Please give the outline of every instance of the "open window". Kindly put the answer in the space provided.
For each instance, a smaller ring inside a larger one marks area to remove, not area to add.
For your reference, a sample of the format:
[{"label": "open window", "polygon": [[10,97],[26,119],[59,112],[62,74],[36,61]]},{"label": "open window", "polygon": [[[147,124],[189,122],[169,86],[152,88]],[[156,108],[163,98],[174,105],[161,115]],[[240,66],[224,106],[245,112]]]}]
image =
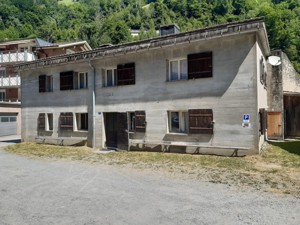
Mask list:
[{"label": "open window", "polygon": [[40,130],[49,131],[53,131],[53,114],[51,113],[40,113],[38,119],[38,129]]},{"label": "open window", "polygon": [[146,115],[145,111],[136,111],[134,112],[128,112],[128,128],[130,132],[146,132]]},{"label": "open window", "polygon": [[76,120],[77,130],[81,130],[86,131],[88,130],[88,113],[76,113]]},{"label": "open window", "polygon": [[189,133],[192,134],[213,134],[213,114],[212,109],[191,109],[188,111],[189,117]]},{"label": "open window", "polygon": [[60,129],[63,130],[73,130],[73,113],[69,112],[65,112],[67,113],[61,113],[60,116]]},{"label": "open window", "polygon": [[51,75],[40,75],[39,78],[39,92],[52,92],[53,90],[53,76]]},{"label": "open window", "polygon": [[169,132],[172,133],[187,133],[188,131],[188,115],[187,111],[169,111],[168,114]]}]

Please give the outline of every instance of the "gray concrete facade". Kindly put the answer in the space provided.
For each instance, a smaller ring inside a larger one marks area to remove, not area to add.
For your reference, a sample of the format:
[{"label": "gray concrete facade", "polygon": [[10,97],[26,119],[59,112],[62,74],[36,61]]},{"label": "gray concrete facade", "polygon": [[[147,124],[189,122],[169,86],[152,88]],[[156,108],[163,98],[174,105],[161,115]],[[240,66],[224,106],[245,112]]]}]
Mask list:
[{"label": "gray concrete facade", "polygon": [[[232,155],[236,149],[240,149],[239,154],[251,154],[258,153],[264,140],[264,135],[260,133],[259,109],[267,109],[267,94],[266,87],[260,81],[260,63],[266,64],[266,58],[269,54],[268,42],[263,21],[259,19],[237,23],[227,24],[222,27],[217,27],[207,31],[203,30],[145,41],[117,46],[111,48],[115,53],[110,54],[109,50],[101,49],[91,51],[85,58],[78,60],[69,56],[70,61],[61,64],[62,59],[58,58],[51,62],[46,60],[32,64],[21,64],[18,68],[22,78],[22,141],[35,141],[37,137],[44,137],[42,141],[54,143],[66,137],[63,144],[70,144],[75,138],[86,138],[88,146],[102,149],[106,148],[105,115],[109,113],[124,113],[138,111],[144,111],[146,115],[146,133],[134,132],[130,133],[128,138],[138,140],[150,149],[165,142],[170,144],[170,151],[198,152],[211,154]],[[213,77],[173,81],[168,81],[169,62],[175,59],[186,59],[188,55],[203,52],[212,52]],[[169,111],[186,112],[191,109],[211,109],[213,113],[213,134],[171,133],[170,128]],[[116,68],[118,64],[135,63],[135,85],[105,87],[105,69]],[[88,113],[88,131],[73,130],[64,132],[59,129],[59,118],[61,112],[72,112],[76,118],[76,113]],[[88,85],[86,89],[60,91],[60,73],[64,71],[88,72]],[[53,113],[53,130],[41,132],[37,128],[37,122],[40,113]],[[40,74],[53,75],[53,92],[39,93],[39,78]],[[194,36],[194,41],[184,41],[176,43],[176,39],[180,40],[189,34]],[[250,115],[249,121],[243,121],[243,115]],[[125,50],[130,47],[131,49],[145,48],[142,50]],[[93,58],[99,51],[102,55]],[[205,32],[209,34],[209,38],[205,37]],[[169,45],[163,45],[167,40]],[[227,28],[227,35],[223,34]],[[198,149],[195,145],[202,146]],[[148,44],[147,49],[143,46]]]}]

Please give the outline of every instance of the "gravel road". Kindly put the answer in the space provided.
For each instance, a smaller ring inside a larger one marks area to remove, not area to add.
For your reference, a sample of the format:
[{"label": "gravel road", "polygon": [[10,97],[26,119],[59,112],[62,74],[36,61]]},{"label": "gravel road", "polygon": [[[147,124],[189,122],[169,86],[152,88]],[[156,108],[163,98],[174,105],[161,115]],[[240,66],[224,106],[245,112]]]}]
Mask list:
[{"label": "gravel road", "polygon": [[253,193],[231,189],[224,185],[192,180],[173,178],[160,173],[132,170],[127,168],[123,168],[85,164],[80,162],[60,160],[43,160],[31,159],[14,155],[0,149],[0,225],[92,225],[97,224],[130,225],[157,224],[170,225],[178,224],[182,225],[195,224],[227,224],[234,225],[252,224],[289,225],[300,225],[300,200],[292,197],[257,192]]}]

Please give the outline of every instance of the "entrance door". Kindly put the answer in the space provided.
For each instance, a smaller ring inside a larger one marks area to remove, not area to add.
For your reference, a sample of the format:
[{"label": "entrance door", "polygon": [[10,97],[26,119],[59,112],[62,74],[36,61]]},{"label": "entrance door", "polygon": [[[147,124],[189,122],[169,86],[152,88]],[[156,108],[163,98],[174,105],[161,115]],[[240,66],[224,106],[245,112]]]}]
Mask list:
[{"label": "entrance door", "polygon": [[267,134],[269,139],[279,139],[283,138],[282,135],[282,113],[280,112],[268,112],[267,122],[268,120]]},{"label": "entrance door", "polygon": [[106,146],[109,148],[115,148],[127,150],[128,148],[128,143],[127,122],[127,113],[105,113],[104,116],[105,124],[106,142]]}]

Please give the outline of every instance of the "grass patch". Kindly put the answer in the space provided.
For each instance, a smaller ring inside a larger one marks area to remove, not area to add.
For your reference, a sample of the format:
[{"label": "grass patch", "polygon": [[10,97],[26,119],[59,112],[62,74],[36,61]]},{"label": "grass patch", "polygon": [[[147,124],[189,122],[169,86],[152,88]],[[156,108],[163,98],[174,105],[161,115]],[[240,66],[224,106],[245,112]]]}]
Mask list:
[{"label": "grass patch", "polygon": [[286,143],[266,144],[263,154],[259,155],[242,157],[228,157],[169,153],[153,152],[121,152],[105,154],[98,154],[91,149],[86,147],[73,147],[46,145],[31,143],[24,143],[8,146],[6,151],[26,156],[45,158],[61,158],[73,160],[79,160],[95,164],[108,165],[133,168],[138,169],[164,172],[174,176],[183,176],[218,183],[226,184],[230,186],[245,187],[268,191],[274,191],[277,193],[288,193],[300,197],[300,191],[298,187],[300,186],[300,159],[299,150],[300,142],[290,142]]}]

